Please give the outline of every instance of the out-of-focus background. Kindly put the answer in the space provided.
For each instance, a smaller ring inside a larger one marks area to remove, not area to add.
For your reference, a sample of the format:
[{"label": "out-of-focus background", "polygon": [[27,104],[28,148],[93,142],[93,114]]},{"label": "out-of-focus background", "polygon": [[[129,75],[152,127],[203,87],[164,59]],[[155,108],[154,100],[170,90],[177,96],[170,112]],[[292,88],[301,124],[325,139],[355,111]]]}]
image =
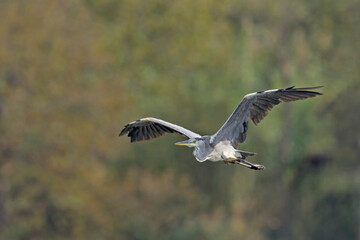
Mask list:
[{"label": "out-of-focus background", "polygon": [[[325,1],[255,0],[251,1],[219,0],[72,0],[1,0],[0,9],[0,239],[285,239],[360,239],[360,229],[360,4],[359,0]],[[259,153],[250,161],[266,165],[266,171],[254,171],[238,166],[227,166],[222,163],[198,163],[191,154],[192,149],[174,146],[183,137],[170,134],[152,141],[130,144],[129,138],[117,136],[126,123],[147,116],[157,117],[186,127],[201,134],[214,134],[246,93],[268,89],[293,86],[301,87],[323,85],[323,96],[276,107],[257,128],[251,123],[247,140],[240,149]]]}]

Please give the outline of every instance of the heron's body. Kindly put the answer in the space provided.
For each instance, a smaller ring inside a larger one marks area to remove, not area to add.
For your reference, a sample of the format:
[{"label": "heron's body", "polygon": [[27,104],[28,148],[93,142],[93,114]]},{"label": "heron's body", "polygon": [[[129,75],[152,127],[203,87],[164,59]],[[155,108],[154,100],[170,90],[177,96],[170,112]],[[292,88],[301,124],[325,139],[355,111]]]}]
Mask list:
[{"label": "heron's body", "polygon": [[144,118],[127,124],[121,132],[120,135],[128,134],[132,142],[152,139],[160,136],[166,133],[171,133],[175,132],[190,138],[187,140],[176,144],[195,148],[193,154],[197,161],[201,162],[208,161],[223,161],[228,164],[230,163],[239,164],[249,168],[259,170],[264,169],[263,165],[254,164],[246,161],[246,158],[254,155],[254,153],[238,150],[239,145],[246,140],[249,117],[256,126],[261,121],[273,107],[281,102],[287,102],[304,99],[322,94],[311,90],[321,87],[303,88],[297,88],[291,87],[284,89],[277,89],[253,93],[246,95],[222,127],[214,134],[210,136],[202,136],[189,130],[174,124],[155,118]]},{"label": "heron's body", "polygon": [[206,161],[206,160],[215,162],[220,161],[224,161],[222,160],[226,159],[236,158],[236,152],[237,150],[231,145],[230,141],[226,141],[217,143],[216,145],[212,145],[211,142],[211,137],[207,136],[199,140],[199,146],[196,146],[193,152],[193,154],[197,160],[197,161],[201,162]]}]

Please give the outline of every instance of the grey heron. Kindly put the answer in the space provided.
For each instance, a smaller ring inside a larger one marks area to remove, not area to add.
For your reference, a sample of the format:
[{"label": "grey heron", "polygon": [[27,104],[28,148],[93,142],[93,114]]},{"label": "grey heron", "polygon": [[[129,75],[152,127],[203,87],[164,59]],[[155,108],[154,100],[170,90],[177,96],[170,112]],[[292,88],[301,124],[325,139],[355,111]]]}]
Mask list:
[{"label": "grey heron", "polygon": [[178,133],[188,138],[187,140],[176,143],[176,145],[194,147],[193,154],[198,162],[203,162],[208,160],[213,162],[222,161],[228,164],[239,164],[248,168],[256,170],[261,170],[265,167],[258,164],[254,164],[246,160],[248,156],[253,156],[255,153],[238,150],[239,145],[245,141],[247,135],[249,118],[256,126],[264,118],[273,107],[281,102],[289,102],[314,97],[322,94],[312,90],[320,88],[323,86],[302,88],[296,88],[293,86],[285,89],[276,89],[252,93],[245,96],[221,128],[214,134],[210,136],[203,136],[177,125],[158,119],[150,117],[144,118],[130,123],[124,126],[119,136],[126,134],[131,138],[131,142],[154,139],[167,133]]}]

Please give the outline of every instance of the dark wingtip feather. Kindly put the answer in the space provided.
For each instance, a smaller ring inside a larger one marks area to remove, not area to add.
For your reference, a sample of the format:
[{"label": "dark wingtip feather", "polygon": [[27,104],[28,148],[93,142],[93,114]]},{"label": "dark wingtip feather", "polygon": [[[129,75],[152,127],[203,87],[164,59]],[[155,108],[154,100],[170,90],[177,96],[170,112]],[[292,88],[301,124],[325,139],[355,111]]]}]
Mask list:
[{"label": "dark wingtip feather", "polygon": [[128,131],[128,126],[130,125],[128,125],[124,126],[124,128],[122,130],[119,134],[119,136],[121,136],[127,133]]},{"label": "dark wingtip feather", "polygon": [[322,88],[325,86],[317,86],[313,87],[309,87],[301,88],[296,88],[292,90],[300,91],[304,91],[308,92],[315,93],[318,95],[322,95],[322,93],[317,92],[313,91],[309,91],[309,90],[320,89],[318,88]]},{"label": "dark wingtip feather", "polygon": [[286,90],[290,90],[294,88],[295,86],[295,85],[284,89]]},{"label": "dark wingtip feather", "polygon": [[[295,96],[298,94],[302,94],[305,98],[312,97],[315,97],[317,95],[323,95],[322,93],[314,91],[309,91],[312,90],[322,88],[323,86],[310,87],[300,88],[294,88],[294,86],[284,89],[281,89],[280,92],[291,92],[292,95]],[[297,96],[300,97],[300,95]],[[305,99],[304,98],[300,98],[303,99]],[[300,100],[299,98],[298,100]]]},{"label": "dark wingtip feather", "polygon": [[295,84],[294,86],[292,86],[284,89],[287,90],[293,90],[291,89],[296,90],[309,90],[323,88],[324,86],[307,87],[301,88],[295,88]]},{"label": "dark wingtip feather", "polygon": [[313,89],[317,89],[325,87],[323,86],[317,86],[313,87],[309,87],[303,88],[298,88],[296,89],[304,90],[309,89],[307,90]]}]

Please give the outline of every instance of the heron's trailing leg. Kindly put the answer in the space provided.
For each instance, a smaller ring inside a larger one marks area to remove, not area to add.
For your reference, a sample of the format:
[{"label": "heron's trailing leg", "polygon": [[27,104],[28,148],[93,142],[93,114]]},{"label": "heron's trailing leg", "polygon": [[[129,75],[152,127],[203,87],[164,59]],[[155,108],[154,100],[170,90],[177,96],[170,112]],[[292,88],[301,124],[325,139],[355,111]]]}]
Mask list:
[{"label": "heron's trailing leg", "polygon": [[238,164],[251,169],[256,170],[263,170],[265,167],[263,165],[255,164],[252,163],[240,158],[235,158],[237,159],[226,159],[224,160],[225,164],[229,165],[230,164]]}]

